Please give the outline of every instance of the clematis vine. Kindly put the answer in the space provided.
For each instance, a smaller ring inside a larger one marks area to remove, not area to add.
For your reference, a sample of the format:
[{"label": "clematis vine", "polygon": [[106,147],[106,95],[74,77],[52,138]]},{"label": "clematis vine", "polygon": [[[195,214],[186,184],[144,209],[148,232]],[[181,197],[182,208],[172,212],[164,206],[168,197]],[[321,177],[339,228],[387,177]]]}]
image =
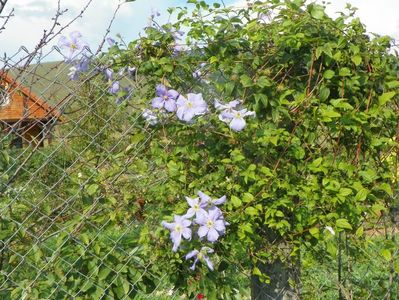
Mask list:
[{"label": "clematis vine", "polygon": [[61,36],[60,41],[59,39],[58,46],[62,49],[68,50],[66,55],[64,55],[65,59],[66,62],[70,62],[74,60],[78,55],[84,52],[86,47],[88,50],[88,45],[82,38],[82,34],[78,31],[74,31],[69,34],[69,39],[65,36]]},{"label": "clematis vine", "polygon": [[152,107],[160,109],[165,108],[168,112],[172,112],[176,111],[176,100],[179,96],[178,92],[172,89],[168,90],[164,85],[161,84],[156,86],[156,93],[157,97],[153,98],[152,103]]},{"label": "clematis vine", "polygon": [[[199,197],[193,198],[185,197],[188,204],[189,208],[186,214],[182,216],[174,215],[174,222],[170,223],[163,221],[162,225],[171,231],[170,236],[173,242],[173,251],[177,251],[183,238],[190,240],[191,244],[192,231],[198,231],[194,236],[197,240],[196,245],[199,241],[203,246],[199,250],[195,249],[186,254],[186,260],[194,259],[194,262],[190,269],[195,270],[196,265],[199,261],[206,264],[210,270],[214,270],[213,264],[208,255],[214,252],[214,250],[207,246],[208,242],[215,243],[221,235],[225,234],[226,226],[229,225],[224,219],[222,211],[215,205],[222,205],[226,200],[226,196],[223,196],[217,199],[213,199],[205,193],[198,191]],[[194,217],[194,221],[190,218]]]},{"label": "clematis vine", "polygon": [[231,112],[222,112],[221,117],[224,122],[228,123],[230,128],[234,131],[240,131],[245,128],[246,124],[244,117],[251,116],[255,116],[255,112],[251,111],[246,110],[248,109],[236,110],[232,109]]},{"label": "clematis vine", "polygon": [[202,238],[206,237],[209,242],[215,242],[219,237],[225,233],[225,223],[220,210],[215,208],[208,210],[210,211],[204,214],[200,214],[195,221],[200,226],[198,230],[198,237]]},{"label": "clematis vine", "polygon": [[184,216],[180,216],[176,215],[174,217],[174,223],[169,223],[164,221],[163,220],[161,224],[166,228],[170,230],[170,236],[173,243],[173,248],[171,249],[175,252],[176,252],[182,240],[182,238],[190,240],[191,238],[192,232],[190,228],[188,227],[193,223]]},{"label": "clematis vine", "polygon": [[203,262],[205,262],[210,270],[213,271],[214,269],[212,261],[210,259],[207,254],[209,253],[213,253],[215,251],[214,250],[208,247],[202,247],[200,251],[199,251],[195,249],[188,253],[185,258],[188,260],[194,258],[194,262],[192,266],[190,268],[191,270],[195,270],[196,265],[198,261]]},{"label": "clematis vine", "polygon": [[184,121],[189,122],[195,117],[193,116],[201,115],[205,114],[207,110],[207,106],[206,102],[202,99],[202,94],[197,94],[189,93],[186,98],[183,96],[181,94],[177,100],[177,110],[176,114],[179,119]]}]

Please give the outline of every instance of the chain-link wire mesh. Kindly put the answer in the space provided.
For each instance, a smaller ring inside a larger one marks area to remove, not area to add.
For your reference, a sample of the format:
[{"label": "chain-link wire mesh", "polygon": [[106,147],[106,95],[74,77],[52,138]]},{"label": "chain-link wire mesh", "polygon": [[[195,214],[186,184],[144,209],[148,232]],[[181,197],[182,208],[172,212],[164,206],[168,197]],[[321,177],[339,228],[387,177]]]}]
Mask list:
[{"label": "chain-link wire mesh", "polygon": [[[0,298],[8,299],[186,299],[187,295],[169,283],[167,272],[161,271],[168,265],[159,265],[156,257],[144,252],[142,244],[160,227],[160,221],[147,216],[157,207],[145,205],[144,191],[163,184],[167,176],[167,171],[157,169],[156,163],[141,156],[154,132],[151,126],[142,124],[142,110],[136,101],[146,92],[146,82],[138,74],[118,73],[118,81],[138,92],[134,94],[129,91],[118,97],[110,93],[111,83],[104,80],[104,65],[99,59],[78,81],[70,79],[71,66],[63,61],[46,62],[45,58],[56,53],[62,58],[59,48],[54,47],[46,52],[29,52],[23,47],[14,55],[1,59],[0,88],[1,143],[0,162]],[[236,268],[236,277],[231,288],[236,299],[399,299],[398,217],[395,208],[385,214],[366,217],[365,231],[361,233],[333,233],[326,243],[315,246],[305,241],[300,247],[300,261],[292,261],[287,253],[286,261],[266,262],[257,266],[278,285],[269,285],[251,274],[251,267],[239,261],[227,261]],[[20,57],[25,57],[24,61],[37,62],[21,64]],[[275,247],[279,240],[269,240]]]}]

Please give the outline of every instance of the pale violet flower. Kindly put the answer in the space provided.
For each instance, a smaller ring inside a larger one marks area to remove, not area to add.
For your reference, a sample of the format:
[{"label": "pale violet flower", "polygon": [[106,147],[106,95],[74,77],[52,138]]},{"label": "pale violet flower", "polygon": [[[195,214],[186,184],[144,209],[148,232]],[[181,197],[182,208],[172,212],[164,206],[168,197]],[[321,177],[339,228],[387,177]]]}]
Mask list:
[{"label": "pale violet flower", "polygon": [[195,222],[200,226],[198,230],[198,236],[201,238],[206,237],[209,242],[215,242],[219,237],[221,235],[225,233],[225,222],[223,218],[220,210],[215,207],[208,212],[201,214],[196,218]]},{"label": "pale violet flower", "polygon": [[65,36],[61,36],[58,45],[61,49],[66,49],[68,54],[64,55],[65,59],[65,61],[70,62],[75,59],[78,55],[84,52],[85,48],[88,48],[88,44],[82,39],[82,35],[79,31],[74,31],[69,34],[69,39]]},{"label": "pale violet flower", "polygon": [[165,108],[168,112],[172,112],[176,111],[176,101],[175,101],[179,95],[180,94],[176,91],[172,89],[168,90],[164,85],[161,84],[156,86],[156,93],[157,97],[155,97],[152,101],[152,107],[160,109]]},{"label": "pale violet flower", "polygon": [[185,258],[188,260],[194,258],[195,258],[194,261],[193,265],[189,268],[192,270],[195,270],[196,265],[198,261],[205,262],[210,270],[213,271],[214,269],[213,263],[212,262],[208,256],[207,254],[209,253],[213,253],[215,251],[214,250],[208,247],[202,247],[200,251],[199,251],[195,249],[187,254]]},{"label": "pale violet flower", "polygon": [[177,100],[177,117],[181,120],[188,122],[190,122],[194,116],[206,114],[205,113],[207,110],[207,106],[206,102],[202,99],[202,94],[197,94],[189,93],[185,99],[181,94]]},{"label": "pale violet flower", "polygon": [[181,216],[175,215],[174,218],[174,222],[170,223],[163,221],[162,221],[161,225],[170,230],[170,236],[173,243],[173,248],[171,249],[175,252],[176,252],[181,242],[182,238],[182,237],[189,240],[191,239],[192,232],[190,228],[188,227],[191,225],[191,221],[187,220],[185,216]]},{"label": "pale violet flower", "polygon": [[224,122],[229,123],[230,130],[231,129],[234,131],[241,131],[246,126],[246,122],[244,118],[244,117],[251,116],[255,116],[255,112],[251,111],[249,111],[246,109],[239,110],[239,111],[232,109],[231,112],[222,112],[222,118],[227,120]]},{"label": "pale violet flower", "polygon": [[325,229],[329,231],[331,234],[331,235],[335,235],[335,232],[331,226],[325,226]]},{"label": "pale violet flower", "polygon": [[200,213],[201,214],[206,213],[205,209],[207,206],[207,202],[203,201],[198,198],[192,198],[186,197],[185,196],[186,200],[190,206],[186,214],[186,217],[190,218],[194,216],[198,217]]},{"label": "pale violet flower", "polygon": [[227,113],[232,113],[236,107],[242,103],[242,101],[240,100],[233,100],[226,104],[221,103],[217,100],[215,100],[214,106],[216,110],[220,110],[221,112],[218,117],[219,117],[220,120],[226,123],[229,123],[230,121],[231,120],[223,116]]}]

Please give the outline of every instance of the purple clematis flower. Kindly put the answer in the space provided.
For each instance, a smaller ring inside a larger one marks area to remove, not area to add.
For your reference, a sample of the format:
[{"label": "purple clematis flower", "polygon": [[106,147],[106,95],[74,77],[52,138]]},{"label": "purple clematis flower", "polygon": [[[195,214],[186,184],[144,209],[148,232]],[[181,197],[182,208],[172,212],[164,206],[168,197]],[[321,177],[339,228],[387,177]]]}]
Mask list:
[{"label": "purple clematis flower", "polygon": [[205,261],[205,262],[210,270],[213,271],[214,269],[213,264],[209,257],[207,255],[208,253],[212,253],[215,251],[214,250],[208,247],[202,247],[200,251],[199,251],[195,249],[187,254],[185,258],[188,260],[194,257],[195,257],[194,263],[193,264],[190,268],[191,270],[195,270],[196,265],[198,261]]},{"label": "purple clematis flower", "polygon": [[225,233],[225,226],[226,224],[221,213],[220,209],[214,207],[207,212],[203,214],[199,214],[195,221],[200,226],[198,230],[198,235],[201,239],[206,236],[209,242],[215,242],[219,237],[221,235]]},{"label": "purple clematis flower", "polygon": [[217,100],[215,100],[215,104],[214,105],[215,109],[223,111],[219,114],[219,119],[224,122],[227,123],[229,123],[230,119],[224,117],[223,115],[227,113],[232,113],[234,109],[235,108],[243,102],[240,100],[235,100],[228,102],[230,103],[224,104],[221,103]]},{"label": "purple clematis flower", "polygon": [[172,89],[168,90],[165,86],[160,84],[161,85],[157,85],[156,89],[156,93],[157,97],[152,100],[152,107],[160,109],[164,107],[167,111],[172,112],[176,111],[176,101],[175,101],[179,95],[180,94],[176,91]]},{"label": "purple clematis flower", "polygon": [[194,215],[197,217],[201,214],[206,213],[205,209],[203,209],[207,207],[207,202],[203,201],[199,201],[201,200],[198,198],[193,198],[185,197],[187,201],[190,206],[186,214],[186,217],[189,218],[193,217]]},{"label": "purple clematis flower", "polygon": [[191,224],[191,220],[187,220],[185,216],[181,216],[175,215],[174,217],[174,221],[173,223],[169,223],[164,221],[162,221],[162,226],[163,226],[171,231],[170,237],[173,242],[173,246],[172,251],[176,252],[181,242],[183,235],[183,238],[190,240],[191,238],[192,232],[190,228],[188,228]]},{"label": "purple clematis flower", "polygon": [[116,42],[115,41],[113,38],[109,37],[107,37],[106,40],[109,46],[110,47],[114,46]]},{"label": "purple clematis flower", "polygon": [[112,81],[113,79],[113,70],[109,68],[105,69],[104,73],[107,81]]},{"label": "purple clematis flower", "polygon": [[249,111],[246,109],[239,110],[239,111],[232,109],[231,112],[222,112],[222,119],[226,119],[226,123],[229,123],[230,130],[231,129],[235,131],[241,131],[246,125],[246,121],[245,123],[244,117],[249,116],[255,116],[255,112],[251,111]]},{"label": "purple clematis flower", "polygon": [[112,83],[108,90],[109,93],[114,95],[118,93],[120,89],[120,86],[119,81],[114,81],[116,82],[112,82]]},{"label": "purple clematis flower", "polygon": [[199,115],[204,115],[207,110],[207,106],[206,102],[202,99],[202,94],[197,94],[189,93],[185,99],[181,94],[177,100],[177,117],[181,120],[183,120],[187,122],[190,122],[194,116]]},{"label": "purple clematis flower", "polygon": [[70,62],[74,59],[80,54],[84,52],[84,51],[86,47],[87,49],[88,45],[85,41],[83,41],[81,33],[77,31],[76,31],[69,33],[69,40],[66,36],[61,36],[58,45],[60,48],[69,50],[67,54],[68,55],[64,55],[65,59],[66,62]]}]

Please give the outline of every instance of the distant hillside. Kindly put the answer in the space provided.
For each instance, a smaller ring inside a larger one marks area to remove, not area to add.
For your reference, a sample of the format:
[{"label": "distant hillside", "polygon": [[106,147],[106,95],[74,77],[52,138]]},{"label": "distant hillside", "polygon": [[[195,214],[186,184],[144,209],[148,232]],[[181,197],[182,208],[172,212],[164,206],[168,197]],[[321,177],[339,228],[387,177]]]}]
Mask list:
[{"label": "distant hillside", "polygon": [[68,76],[70,65],[63,62],[49,62],[40,64],[30,65],[27,69],[23,70],[16,68],[9,69],[9,74],[25,87],[30,88],[32,92],[47,102],[51,105],[56,105],[70,93],[72,93],[76,87],[76,83],[70,80]]}]

